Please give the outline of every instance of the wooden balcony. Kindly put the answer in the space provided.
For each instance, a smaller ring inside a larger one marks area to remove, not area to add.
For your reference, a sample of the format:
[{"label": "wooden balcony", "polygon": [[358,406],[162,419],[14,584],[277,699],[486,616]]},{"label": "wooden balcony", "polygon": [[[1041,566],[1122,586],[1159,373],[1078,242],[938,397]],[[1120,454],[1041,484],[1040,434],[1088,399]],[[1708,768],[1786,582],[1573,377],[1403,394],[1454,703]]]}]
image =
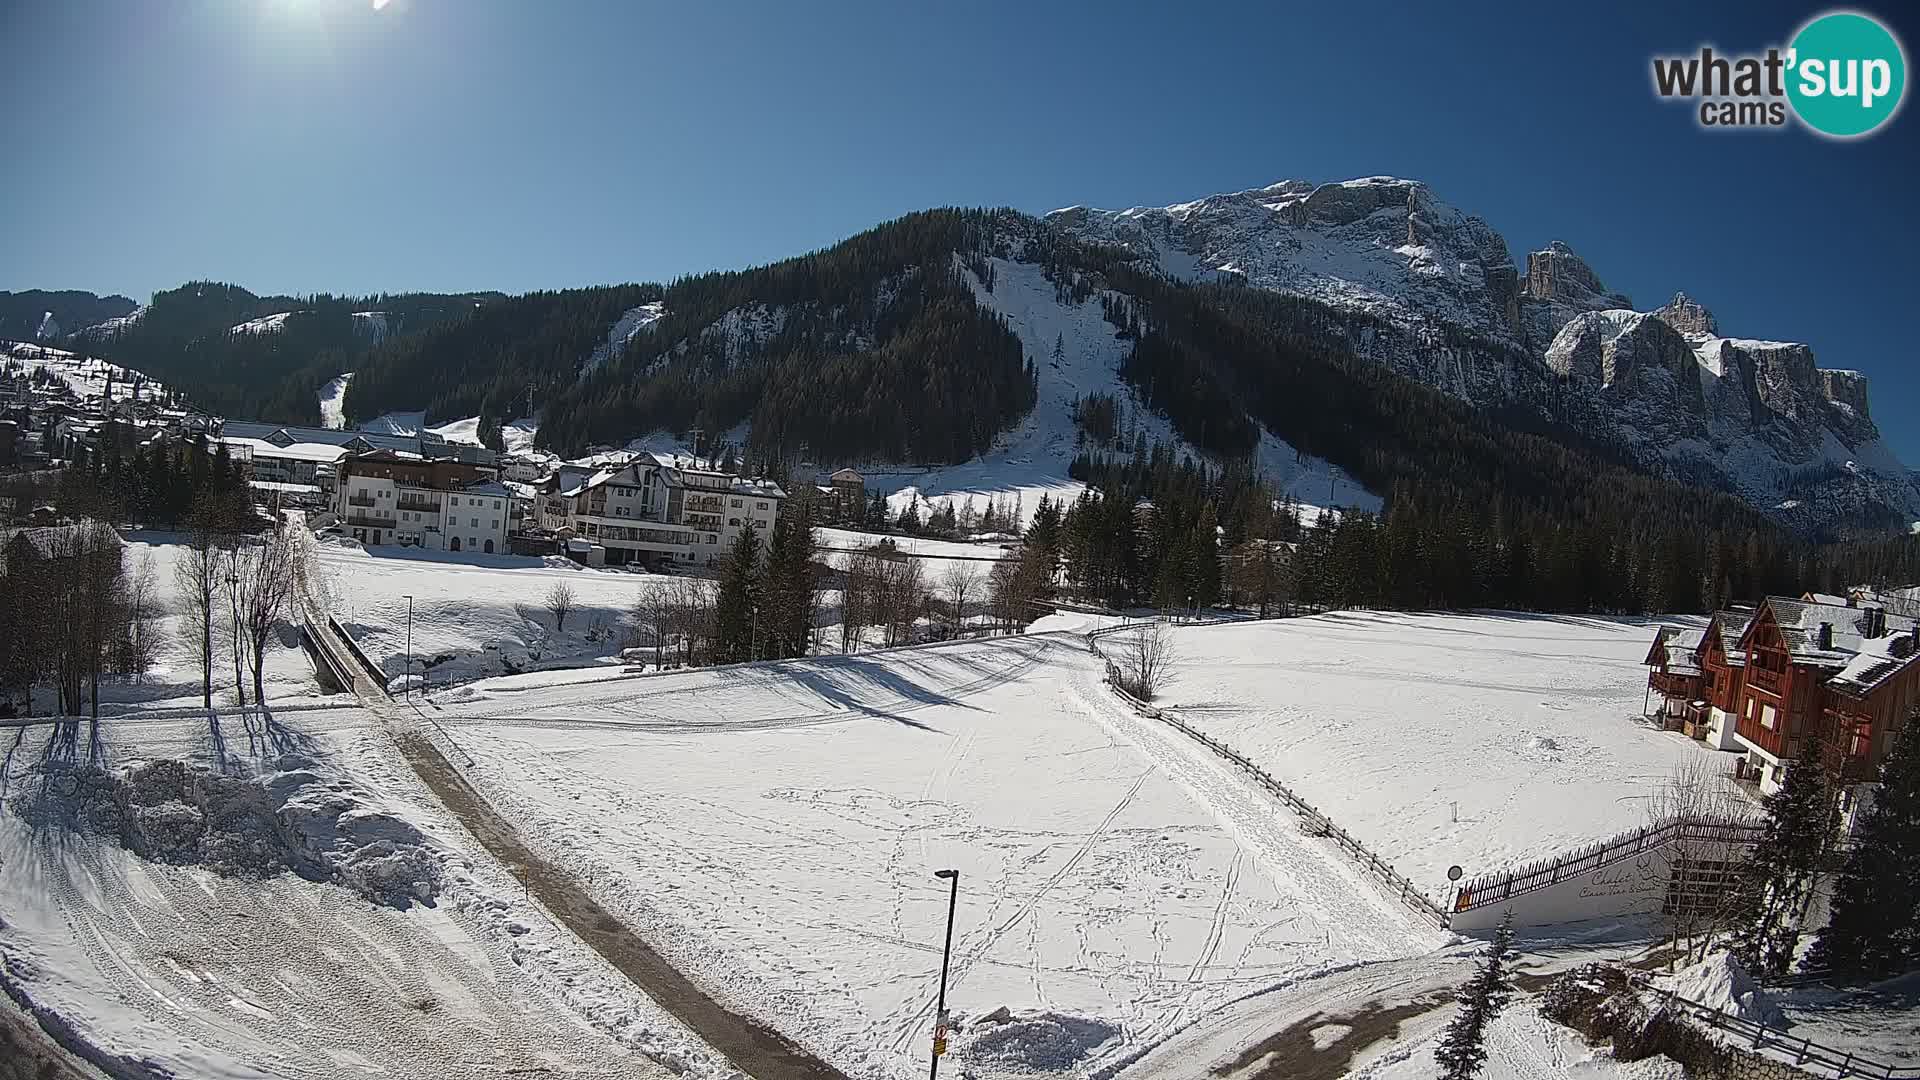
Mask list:
[{"label": "wooden balcony", "polygon": [[1662,672],[1657,671],[1650,674],[1649,685],[1655,692],[1670,697],[1691,700],[1701,695],[1702,681],[1700,676]]},{"label": "wooden balcony", "polygon": [[1786,674],[1759,667],[1750,666],[1747,670],[1747,684],[1777,697],[1781,697],[1786,680]]}]

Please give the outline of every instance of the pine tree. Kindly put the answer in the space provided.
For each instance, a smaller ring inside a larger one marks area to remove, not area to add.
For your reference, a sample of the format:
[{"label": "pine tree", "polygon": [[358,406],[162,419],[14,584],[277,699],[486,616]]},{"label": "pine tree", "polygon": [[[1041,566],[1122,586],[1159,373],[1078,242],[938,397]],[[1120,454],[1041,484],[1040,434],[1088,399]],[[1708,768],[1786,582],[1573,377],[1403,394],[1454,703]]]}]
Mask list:
[{"label": "pine tree", "polygon": [[715,611],[715,643],[716,661],[724,663],[752,659],[754,654],[755,622],[758,597],[757,566],[759,559],[759,540],[755,528],[748,526],[738,537],[728,554],[721,572]]},{"label": "pine tree", "polygon": [[1815,734],[1804,739],[1801,753],[1789,764],[1781,788],[1766,799],[1765,831],[1747,867],[1735,899],[1737,925],[1731,949],[1749,970],[1762,977],[1777,977],[1788,972],[1802,934],[1801,924],[1814,893],[1823,861],[1836,832],[1837,816],[1833,786],[1821,739]]},{"label": "pine tree", "polygon": [[1435,1055],[1440,1067],[1442,1080],[1470,1080],[1478,1074],[1487,1059],[1485,1043],[1487,1029],[1511,999],[1513,987],[1509,966],[1516,957],[1511,947],[1514,936],[1512,912],[1507,911],[1474,975],[1458,993],[1459,1011],[1444,1033]]},{"label": "pine tree", "polygon": [[1881,773],[1873,803],[1863,816],[1834,892],[1830,920],[1820,932],[1808,959],[1808,966],[1863,976],[1886,976],[1920,967],[1920,709],[1909,714]]}]

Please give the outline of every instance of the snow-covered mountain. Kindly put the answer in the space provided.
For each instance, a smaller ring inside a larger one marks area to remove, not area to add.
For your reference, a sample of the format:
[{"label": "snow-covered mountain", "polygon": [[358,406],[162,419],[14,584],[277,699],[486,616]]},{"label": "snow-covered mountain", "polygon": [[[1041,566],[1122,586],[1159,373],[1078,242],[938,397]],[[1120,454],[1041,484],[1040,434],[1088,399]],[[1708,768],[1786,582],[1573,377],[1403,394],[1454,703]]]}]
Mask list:
[{"label": "snow-covered mountain", "polygon": [[1341,345],[1464,399],[1487,407],[1525,406],[1620,449],[1654,472],[1731,491],[1796,527],[1920,521],[1920,485],[1881,440],[1870,415],[1865,377],[1856,371],[1820,369],[1809,345],[1725,337],[1711,313],[1683,293],[1656,311],[1639,311],[1561,241],[1531,253],[1521,274],[1504,239],[1483,220],[1441,201],[1421,182],[1389,176],[1320,184],[1296,180],[1159,208],[1057,210],[1047,220],[1084,239],[1127,248],[1170,277],[1191,281],[1230,275],[1254,287],[1299,295],[1367,318],[1364,326],[1325,328]]}]

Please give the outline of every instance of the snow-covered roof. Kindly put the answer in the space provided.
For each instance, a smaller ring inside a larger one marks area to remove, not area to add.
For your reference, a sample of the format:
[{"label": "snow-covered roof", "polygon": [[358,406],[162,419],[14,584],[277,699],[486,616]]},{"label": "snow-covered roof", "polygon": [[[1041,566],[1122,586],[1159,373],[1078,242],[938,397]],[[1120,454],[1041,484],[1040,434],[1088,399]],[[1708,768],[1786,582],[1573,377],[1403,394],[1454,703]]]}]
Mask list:
[{"label": "snow-covered roof", "polygon": [[1829,681],[1830,686],[1856,696],[1866,694],[1916,659],[1916,634],[1912,629],[1863,642],[1860,650]]},{"label": "snow-covered roof", "polygon": [[223,436],[219,440],[230,447],[248,450],[253,459],[270,458],[334,463],[350,452],[345,446],[331,443],[299,442],[283,445],[261,439]]},{"label": "snow-covered roof", "polygon": [[[1843,667],[1861,650],[1867,641],[1915,628],[1915,620],[1887,615],[1884,609],[1875,605],[1851,606],[1844,602],[1838,604],[1818,603],[1783,597],[1769,597],[1767,603],[1794,662],[1830,667]],[[1830,628],[1823,642],[1821,629],[1823,625]]]}]

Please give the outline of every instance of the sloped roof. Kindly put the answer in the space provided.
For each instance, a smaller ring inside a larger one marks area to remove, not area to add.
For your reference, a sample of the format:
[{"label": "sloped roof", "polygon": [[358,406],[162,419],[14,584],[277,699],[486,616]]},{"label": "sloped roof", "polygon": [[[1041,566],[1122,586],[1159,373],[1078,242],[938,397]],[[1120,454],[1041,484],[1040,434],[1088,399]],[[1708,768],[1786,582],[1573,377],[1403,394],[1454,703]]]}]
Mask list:
[{"label": "sloped roof", "polygon": [[1741,641],[1747,628],[1753,617],[1753,612],[1726,609],[1716,612],[1712,618],[1711,626],[1719,638],[1721,648],[1730,666],[1744,667],[1746,655],[1741,646]]},{"label": "sloped roof", "polygon": [[[1884,614],[1884,610],[1873,605],[1853,606],[1810,602],[1782,597],[1769,597],[1767,602],[1794,662],[1821,666],[1842,667],[1863,649],[1877,612],[1885,616],[1885,629],[1877,637],[1915,629],[1915,620]],[[1831,642],[1823,646],[1820,641],[1821,624],[1831,625]]]},{"label": "sloped roof", "polygon": [[1828,681],[1829,686],[1855,696],[1864,696],[1877,686],[1915,662],[1920,653],[1916,648],[1916,632],[1908,630],[1863,642],[1863,648]]},{"label": "sloped roof", "polygon": [[[24,543],[36,557],[44,559],[65,557],[71,544],[77,539],[77,535],[86,525],[60,525],[30,527],[13,530],[0,541],[0,548],[10,548],[16,543]],[[98,530],[99,535],[111,538],[112,547],[125,547],[124,541],[116,530],[107,528]]]}]

